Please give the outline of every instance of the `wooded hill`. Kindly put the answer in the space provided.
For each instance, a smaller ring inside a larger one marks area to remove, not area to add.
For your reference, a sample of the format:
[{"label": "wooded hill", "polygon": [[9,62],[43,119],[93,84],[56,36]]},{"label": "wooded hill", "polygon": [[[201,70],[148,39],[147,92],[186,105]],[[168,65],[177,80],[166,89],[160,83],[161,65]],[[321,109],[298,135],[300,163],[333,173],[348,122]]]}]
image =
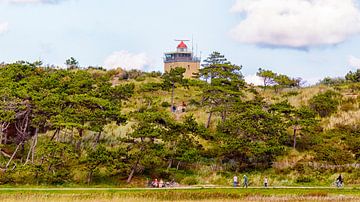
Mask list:
[{"label": "wooded hill", "polygon": [[138,186],[145,186],[146,178],[174,179],[183,184],[211,184],[226,185],[234,174],[249,173],[252,185],[261,184],[263,176],[269,176],[273,185],[286,185],[309,183],[328,185],[340,171],[346,174],[347,184],[360,184],[359,160],[360,156],[360,112],[359,107],[360,71],[350,73],[343,78],[326,78],[317,85],[301,88],[302,80],[259,68],[258,75],[264,79],[264,87],[258,87],[246,84],[241,73],[242,67],[231,63],[220,54],[215,52],[206,59],[203,67],[195,79],[184,79],[182,75],[185,69],[177,68],[168,73],[114,70],[107,71],[101,68],[79,68],[76,63],[67,69],[45,68],[39,63],[20,62],[0,66],[0,139],[1,143],[0,158],[0,184],[91,184],[124,185],[134,183]]}]

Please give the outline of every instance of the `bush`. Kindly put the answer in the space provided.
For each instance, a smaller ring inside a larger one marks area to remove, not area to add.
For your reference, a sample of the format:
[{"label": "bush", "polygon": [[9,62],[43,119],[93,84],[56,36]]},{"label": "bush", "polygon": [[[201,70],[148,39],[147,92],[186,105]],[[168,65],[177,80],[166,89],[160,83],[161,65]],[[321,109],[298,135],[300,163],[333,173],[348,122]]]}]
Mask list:
[{"label": "bush", "polygon": [[189,105],[198,106],[198,107],[202,104],[194,99],[190,99],[189,101]]},{"label": "bush", "polygon": [[307,176],[299,176],[298,178],[297,176],[296,183],[309,183],[313,182],[313,179],[311,177]]},{"label": "bush", "polygon": [[133,69],[133,70],[126,71],[127,79],[137,79],[139,77],[143,77],[145,73],[139,70],[137,70]]},{"label": "bush", "polygon": [[157,83],[149,82],[151,83],[146,83],[142,85],[141,86],[141,91],[144,92],[151,92],[159,90],[162,88],[162,84],[161,83]]},{"label": "bush", "polygon": [[315,156],[315,160],[330,163],[334,165],[341,165],[349,163],[351,163],[354,161],[354,157],[350,151],[346,150],[338,145],[331,143],[326,144],[320,145],[315,148],[316,155]]},{"label": "bush", "polygon": [[145,79],[145,76],[140,76],[134,79],[139,82],[144,81],[145,81],[146,77]]},{"label": "bush", "polygon": [[320,81],[320,84],[331,86],[343,84],[347,81],[343,78],[335,78],[327,77],[325,78],[324,79]]},{"label": "bush", "polygon": [[165,101],[161,103],[161,105],[162,107],[167,108],[171,106],[171,104]]},{"label": "bush", "polygon": [[350,71],[345,77],[347,81],[354,82],[360,82],[360,69],[356,69],[358,70],[354,72]]},{"label": "bush", "polygon": [[199,184],[199,181],[197,177],[193,176],[188,176],[181,180],[181,184],[190,185],[194,185]]},{"label": "bush", "polygon": [[229,182],[232,181],[228,179],[232,179],[230,176],[230,178],[222,176],[223,175],[216,175],[210,179],[210,183],[216,185],[229,185]]},{"label": "bush", "polygon": [[329,116],[337,111],[337,108],[340,103],[341,97],[341,95],[333,91],[329,90],[324,93],[321,93],[315,96],[309,100],[310,108],[316,112],[321,117],[325,117]]},{"label": "bush", "polygon": [[155,78],[160,77],[161,77],[162,73],[159,71],[153,71],[145,74],[147,75],[146,76]]}]

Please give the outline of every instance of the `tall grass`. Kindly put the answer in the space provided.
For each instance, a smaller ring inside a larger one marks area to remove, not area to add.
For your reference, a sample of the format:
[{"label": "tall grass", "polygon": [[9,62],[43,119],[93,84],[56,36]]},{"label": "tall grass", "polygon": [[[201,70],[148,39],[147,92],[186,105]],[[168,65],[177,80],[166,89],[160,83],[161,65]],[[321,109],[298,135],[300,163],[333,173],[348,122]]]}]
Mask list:
[{"label": "tall grass", "polygon": [[117,201],[137,202],[144,201],[150,202],[161,201],[177,201],[182,202],[193,201],[225,202],[240,201],[360,201],[360,196],[358,190],[316,189],[198,189],[194,190],[133,190],[92,192],[88,191],[66,191],[62,192],[60,191],[24,192],[0,193],[0,201],[13,202],[18,201],[33,202],[54,201],[58,202],[69,201],[94,202]]}]

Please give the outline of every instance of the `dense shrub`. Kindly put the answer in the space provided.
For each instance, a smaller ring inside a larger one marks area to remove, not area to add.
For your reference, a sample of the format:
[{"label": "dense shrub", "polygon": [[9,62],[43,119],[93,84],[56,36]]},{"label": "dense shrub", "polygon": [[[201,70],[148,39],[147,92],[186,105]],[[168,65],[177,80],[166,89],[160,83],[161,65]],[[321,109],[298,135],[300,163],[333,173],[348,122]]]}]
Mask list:
[{"label": "dense shrub", "polygon": [[341,98],[341,95],[333,91],[330,91],[330,90],[323,93],[319,93],[321,94],[316,95],[312,98],[309,101],[310,108],[316,112],[321,117],[325,117],[329,116],[337,111],[337,107],[339,106]]},{"label": "dense shrub", "polygon": [[358,70],[354,72],[351,71],[345,76],[346,80],[350,81],[351,82],[360,82],[360,69],[356,69]]},{"label": "dense shrub", "polygon": [[315,156],[315,160],[329,163],[335,165],[341,165],[351,163],[354,161],[354,157],[350,151],[346,150],[338,145],[329,143],[327,144],[320,145],[315,148],[316,155]]},{"label": "dense shrub", "polygon": [[337,78],[325,77],[324,79],[319,82],[319,83],[324,85],[333,86],[345,83],[347,81],[343,78]]},{"label": "dense shrub", "polygon": [[165,101],[161,103],[161,105],[162,107],[167,108],[171,106],[171,104]]},{"label": "dense shrub", "polygon": [[197,177],[195,176],[188,176],[181,180],[181,184],[188,185],[194,185],[199,184],[199,181]]},{"label": "dense shrub", "polygon": [[302,176],[297,177],[296,180],[297,183],[309,183],[313,182],[313,179],[311,177],[307,176],[306,176],[300,175]]},{"label": "dense shrub", "polygon": [[141,91],[144,92],[153,92],[161,89],[162,88],[162,84],[161,83],[157,83],[151,82],[150,83],[146,83],[141,86]]}]

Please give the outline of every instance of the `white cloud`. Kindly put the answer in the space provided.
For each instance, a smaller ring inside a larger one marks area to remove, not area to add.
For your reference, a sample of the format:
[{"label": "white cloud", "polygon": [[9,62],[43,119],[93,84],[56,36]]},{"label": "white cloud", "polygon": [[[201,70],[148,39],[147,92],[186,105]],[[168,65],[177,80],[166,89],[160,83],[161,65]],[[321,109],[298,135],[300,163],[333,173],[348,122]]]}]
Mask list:
[{"label": "white cloud", "polygon": [[358,58],[354,56],[349,56],[348,61],[348,65],[351,67],[360,68],[360,58]]},{"label": "white cloud", "polygon": [[152,60],[148,57],[146,53],[139,53],[137,54],[131,53],[127,51],[121,50],[123,51],[118,51],[113,53],[105,59],[104,63],[104,67],[108,69],[114,69],[120,67],[123,69],[128,70],[133,69],[144,70],[152,64],[153,64]]},{"label": "white cloud", "polygon": [[6,22],[0,22],[0,34],[5,32],[8,31],[8,23]]},{"label": "white cloud", "polygon": [[343,42],[350,37],[355,35],[360,34],[360,11],[356,4],[355,0],[237,0],[231,11],[242,14],[244,18],[236,27],[231,30],[232,37],[239,42],[260,45],[278,47],[301,48],[306,48],[325,45],[334,45]]},{"label": "white cloud", "polygon": [[264,85],[263,84],[263,79],[255,74],[256,75],[246,75],[244,78],[246,82],[246,83],[251,84],[258,86]]},{"label": "white cloud", "polygon": [[59,3],[63,1],[66,1],[64,0],[0,0],[0,3],[5,3],[22,4],[55,4]]}]

